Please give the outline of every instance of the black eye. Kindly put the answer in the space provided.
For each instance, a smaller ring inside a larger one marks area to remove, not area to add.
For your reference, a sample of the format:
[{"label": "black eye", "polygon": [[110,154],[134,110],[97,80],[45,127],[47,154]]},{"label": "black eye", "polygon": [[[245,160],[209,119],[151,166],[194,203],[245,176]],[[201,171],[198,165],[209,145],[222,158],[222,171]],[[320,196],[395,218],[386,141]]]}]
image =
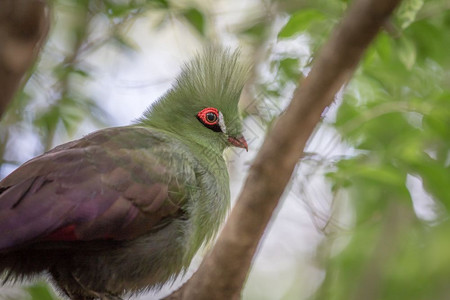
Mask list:
[{"label": "black eye", "polygon": [[217,121],[218,117],[216,114],[212,112],[208,112],[206,115],[206,120],[210,123],[215,123]]}]

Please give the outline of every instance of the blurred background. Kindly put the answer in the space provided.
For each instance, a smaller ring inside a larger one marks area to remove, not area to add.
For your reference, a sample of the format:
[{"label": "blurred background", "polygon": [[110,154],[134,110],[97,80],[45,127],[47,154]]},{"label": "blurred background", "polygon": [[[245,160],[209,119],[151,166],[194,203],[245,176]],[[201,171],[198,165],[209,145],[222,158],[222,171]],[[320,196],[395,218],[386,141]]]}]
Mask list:
[{"label": "blurred background", "polygon": [[[353,78],[337,96],[335,103],[324,111],[323,118],[308,143],[305,154],[261,243],[243,293],[243,299],[267,300],[278,299],[450,299],[450,160],[450,2],[446,0],[405,0],[368,50]],[[254,64],[252,74],[240,100],[250,152],[232,150],[226,153],[231,178],[232,200],[236,199],[252,160],[272,123],[287,105],[296,86],[307,74],[319,49],[348,8],[349,0],[290,0],[236,0],[48,0],[51,10],[51,27],[48,39],[35,65],[27,76],[26,82],[0,122],[0,178],[4,177],[25,161],[53,147],[101,128],[130,124],[167,90],[183,64],[208,44],[216,43],[241,50],[242,56]],[[55,300],[59,296],[46,283],[38,281],[0,287],[0,299]],[[158,299],[178,287],[198,266],[207,247],[195,259],[186,277],[162,289],[132,298],[143,300]]]}]

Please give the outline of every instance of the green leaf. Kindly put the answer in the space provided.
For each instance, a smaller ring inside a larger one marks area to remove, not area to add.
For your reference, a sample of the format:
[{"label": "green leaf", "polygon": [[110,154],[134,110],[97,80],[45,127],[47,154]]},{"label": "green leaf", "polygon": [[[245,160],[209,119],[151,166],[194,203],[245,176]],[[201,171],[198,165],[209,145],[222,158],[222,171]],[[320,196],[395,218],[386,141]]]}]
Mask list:
[{"label": "green leaf", "polygon": [[367,165],[363,166],[358,166],[355,170],[355,175],[361,179],[365,179],[371,181],[376,184],[380,184],[386,187],[387,186],[397,187],[404,186],[405,182],[405,178],[404,174],[395,168],[385,165]]},{"label": "green leaf", "polygon": [[54,300],[56,299],[47,284],[43,283],[37,283],[33,285],[26,288],[26,289],[32,298],[32,300]]},{"label": "green leaf", "polygon": [[374,46],[375,50],[379,57],[383,62],[390,62],[392,58],[392,46],[391,41],[389,37],[386,33],[382,33],[381,32],[375,41]]},{"label": "green leaf", "polygon": [[422,61],[426,61],[433,60],[443,66],[449,66],[450,62],[450,57],[448,54],[448,49],[443,45],[448,45],[450,42],[450,34],[448,34],[450,30],[450,22],[447,21],[450,17],[443,16],[442,18],[416,21],[407,28],[404,33],[415,42],[417,46],[418,58]]},{"label": "green leaf", "polygon": [[408,70],[411,70],[416,61],[417,53],[416,48],[414,44],[410,39],[403,37],[398,40],[397,54],[400,60]]},{"label": "green leaf", "polygon": [[126,15],[134,8],[131,4],[121,3],[117,3],[114,1],[103,1],[104,4],[106,9],[106,14],[110,17],[115,17],[113,18],[121,17]]},{"label": "green leaf", "polygon": [[435,199],[439,201],[450,211],[450,194],[448,191],[448,186],[450,182],[450,170],[436,161],[430,158],[431,159],[424,159],[420,161],[413,167],[416,172],[422,177],[424,186],[427,191],[434,196]]},{"label": "green leaf", "polygon": [[158,7],[161,8],[168,9],[170,7],[170,3],[166,0],[147,0],[148,3],[153,4]]},{"label": "green leaf", "polygon": [[297,82],[300,77],[301,73],[300,68],[299,59],[295,58],[288,58],[290,57],[282,59],[279,63],[279,69],[287,78],[289,80]]},{"label": "green leaf", "polygon": [[267,32],[268,24],[265,22],[258,22],[254,24],[253,25],[252,23],[250,27],[247,27],[239,32],[239,34],[247,36],[254,38],[261,39],[265,37]]},{"label": "green leaf", "polygon": [[397,17],[400,23],[400,28],[404,29],[410,25],[411,23],[415,21],[417,14],[420,10],[424,4],[424,0],[407,0],[403,1],[397,13]]},{"label": "green leaf", "polygon": [[43,130],[46,132],[50,132],[54,130],[59,120],[60,114],[60,110],[58,106],[59,105],[52,105],[49,109],[45,111],[38,115],[36,119],[34,121],[34,125]]},{"label": "green leaf", "polygon": [[293,36],[301,33],[307,29],[314,22],[321,21],[326,18],[323,13],[315,9],[305,9],[299,11],[292,15],[287,23],[281,30],[278,35],[278,38],[289,38]]},{"label": "green leaf", "polygon": [[203,36],[204,36],[205,32],[205,19],[203,13],[198,10],[199,9],[193,8],[189,9],[183,13],[184,18],[189,22],[191,26]]},{"label": "green leaf", "polygon": [[60,117],[65,129],[69,135],[73,134],[82,120],[86,117],[86,111],[76,102],[81,102],[81,100],[76,100],[69,97],[64,97],[60,102]]}]

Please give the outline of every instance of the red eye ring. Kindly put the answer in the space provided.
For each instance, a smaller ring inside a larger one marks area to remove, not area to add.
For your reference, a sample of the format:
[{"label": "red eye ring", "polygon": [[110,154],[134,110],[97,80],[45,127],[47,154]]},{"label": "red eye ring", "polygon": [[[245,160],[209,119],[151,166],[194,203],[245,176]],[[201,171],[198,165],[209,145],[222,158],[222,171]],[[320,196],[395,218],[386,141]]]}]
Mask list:
[{"label": "red eye ring", "polygon": [[209,107],[200,111],[197,115],[197,116],[202,123],[206,125],[215,125],[219,123],[219,112],[216,108],[210,107]]}]

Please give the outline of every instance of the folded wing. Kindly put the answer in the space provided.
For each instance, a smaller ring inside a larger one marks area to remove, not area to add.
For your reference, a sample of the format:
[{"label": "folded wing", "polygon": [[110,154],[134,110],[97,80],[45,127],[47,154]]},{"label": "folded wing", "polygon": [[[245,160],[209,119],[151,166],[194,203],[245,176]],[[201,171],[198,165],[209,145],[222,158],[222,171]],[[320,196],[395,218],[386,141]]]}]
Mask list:
[{"label": "folded wing", "polygon": [[120,127],[99,131],[84,138],[58,147],[26,163],[0,182],[0,251],[25,246],[31,243],[53,241],[123,240],[132,239],[153,230],[171,218],[179,217],[184,214],[183,206],[188,197],[187,187],[195,187],[195,175],[187,162],[182,151],[168,151],[168,140],[162,135],[142,127]]}]

